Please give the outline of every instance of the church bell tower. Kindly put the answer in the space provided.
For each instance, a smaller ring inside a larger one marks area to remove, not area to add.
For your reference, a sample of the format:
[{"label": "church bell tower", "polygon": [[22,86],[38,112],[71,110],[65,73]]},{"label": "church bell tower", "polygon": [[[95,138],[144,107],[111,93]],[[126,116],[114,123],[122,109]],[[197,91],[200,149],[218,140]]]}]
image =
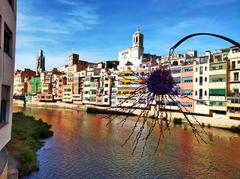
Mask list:
[{"label": "church bell tower", "polygon": [[43,50],[40,50],[39,55],[37,57],[37,65],[36,69],[37,75],[40,75],[40,73],[45,71],[45,56],[43,54]]},{"label": "church bell tower", "polygon": [[141,32],[139,28],[137,28],[137,30],[133,35],[133,43],[132,47],[134,52],[134,56],[139,59],[143,56],[144,50],[143,39],[144,41],[144,36]]}]

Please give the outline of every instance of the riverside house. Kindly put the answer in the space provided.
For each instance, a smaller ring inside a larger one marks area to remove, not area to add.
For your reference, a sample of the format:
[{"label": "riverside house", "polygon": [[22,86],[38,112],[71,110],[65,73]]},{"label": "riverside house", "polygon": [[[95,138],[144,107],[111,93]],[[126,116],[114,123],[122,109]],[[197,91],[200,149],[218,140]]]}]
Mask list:
[{"label": "riverside house", "polygon": [[0,3],[0,179],[7,179],[8,169],[8,158],[7,153],[5,148],[6,144],[10,141],[11,137],[12,119],[12,98],[14,73],[15,57],[15,49],[16,27],[16,0],[1,0]]}]

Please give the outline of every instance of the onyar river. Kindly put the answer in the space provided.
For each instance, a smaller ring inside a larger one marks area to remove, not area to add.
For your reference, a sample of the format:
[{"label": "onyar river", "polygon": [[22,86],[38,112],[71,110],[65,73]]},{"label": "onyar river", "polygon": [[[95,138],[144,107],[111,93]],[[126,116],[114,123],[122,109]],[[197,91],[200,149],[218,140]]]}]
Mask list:
[{"label": "onyar river", "polygon": [[33,116],[38,119],[40,118],[44,121],[52,125],[54,136],[46,140],[44,146],[37,152],[39,163],[39,171],[35,171],[24,177],[25,179],[52,178],[70,178],[74,179],[81,178],[240,178],[240,135],[225,130],[210,128],[205,128],[211,137],[207,144],[201,143],[199,144],[189,128],[187,129],[182,126],[176,126],[171,128],[171,134],[166,134],[160,144],[159,149],[155,154],[155,149],[158,139],[158,130],[155,130],[149,140],[143,156],[141,156],[142,148],[144,141],[140,141],[137,150],[132,154],[132,138],[125,146],[121,146],[131,131],[134,125],[135,117],[131,117],[122,128],[120,124],[121,117],[115,120],[108,126],[106,126],[107,120],[102,118],[101,115],[63,109],[25,108],[14,106],[14,112],[20,111],[27,115]]}]

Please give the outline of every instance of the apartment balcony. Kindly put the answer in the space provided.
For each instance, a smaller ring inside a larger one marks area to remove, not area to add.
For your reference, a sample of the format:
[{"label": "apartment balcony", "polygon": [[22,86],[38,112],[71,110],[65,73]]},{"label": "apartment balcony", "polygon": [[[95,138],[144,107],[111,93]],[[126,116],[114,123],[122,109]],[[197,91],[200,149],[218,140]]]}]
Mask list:
[{"label": "apartment balcony", "polygon": [[225,106],[210,106],[209,108],[210,110],[219,111],[227,111],[227,107]]},{"label": "apartment balcony", "polygon": [[227,97],[227,107],[233,107],[240,108],[240,94],[239,96],[235,95],[236,96]]},{"label": "apartment balcony", "polygon": [[42,101],[51,102],[49,101],[54,101],[53,95],[51,94],[43,94],[43,92],[40,96],[39,100]]},{"label": "apartment balcony", "polygon": [[232,53],[232,51],[229,55],[229,58],[232,59],[236,58],[240,58],[240,52],[238,52]]},{"label": "apartment balcony", "polygon": [[226,82],[215,82],[211,81],[213,82],[209,82],[208,87],[211,89],[219,89],[219,87],[224,88],[226,88],[227,84]]},{"label": "apartment balcony", "polygon": [[209,100],[212,101],[217,101],[226,102],[226,97],[224,96],[209,96]]},{"label": "apartment balcony", "polygon": [[209,75],[223,75],[224,74],[225,76],[226,72],[226,69],[220,69],[218,70],[211,70],[209,71]]},{"label": "apartment balcony", "polygon": [[81,95],[82,94],[73,94],[72,96],[72,100],[75,101],[81,101],[82,100]]},{"label": "apartment balcony", "polygon": [[209,109],[211,110],[218,111],[226,111],[227,109],[227,103],[225,99],[224,101],[218,98],[212,101],[210,101],[210,105]]},{"label": "apartment balcony", "polygon": [[240,120],[240,112],[235,112],[227,111],[227,116],[234,118],[239,118]]}]

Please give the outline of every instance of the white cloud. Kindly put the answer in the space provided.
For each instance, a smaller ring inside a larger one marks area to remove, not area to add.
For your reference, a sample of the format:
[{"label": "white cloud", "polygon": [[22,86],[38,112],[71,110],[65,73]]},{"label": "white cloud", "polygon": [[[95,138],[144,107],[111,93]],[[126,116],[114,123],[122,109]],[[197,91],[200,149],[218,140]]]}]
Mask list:
[{"label": "white cloud", "polygon": [[72,0],[56,0],[59,2],[66,5],[73,5],[71,6],[77,5],[77,2],[75,2]]},{"label": "white cloud", "polygon": [[[18,16],[17,25],[18,31],[23,32],[36,32],[58,34],[70,34],[75,32],[87,30],[100,23],[99,16],[96,11],[97,9],[91,5],[78,1],[60,0],[56,0],[61,3],[69,5],[73,5],[70,10],[66,10],[66,12],[55,12],[57,17],[58,18],[54,18],[53,14],[46,13],[42,16],[33,14],[35,13],[30,11],[25,8],[19,9]],[[49,11],[51,11],[51,7],[49,7]]]}]

